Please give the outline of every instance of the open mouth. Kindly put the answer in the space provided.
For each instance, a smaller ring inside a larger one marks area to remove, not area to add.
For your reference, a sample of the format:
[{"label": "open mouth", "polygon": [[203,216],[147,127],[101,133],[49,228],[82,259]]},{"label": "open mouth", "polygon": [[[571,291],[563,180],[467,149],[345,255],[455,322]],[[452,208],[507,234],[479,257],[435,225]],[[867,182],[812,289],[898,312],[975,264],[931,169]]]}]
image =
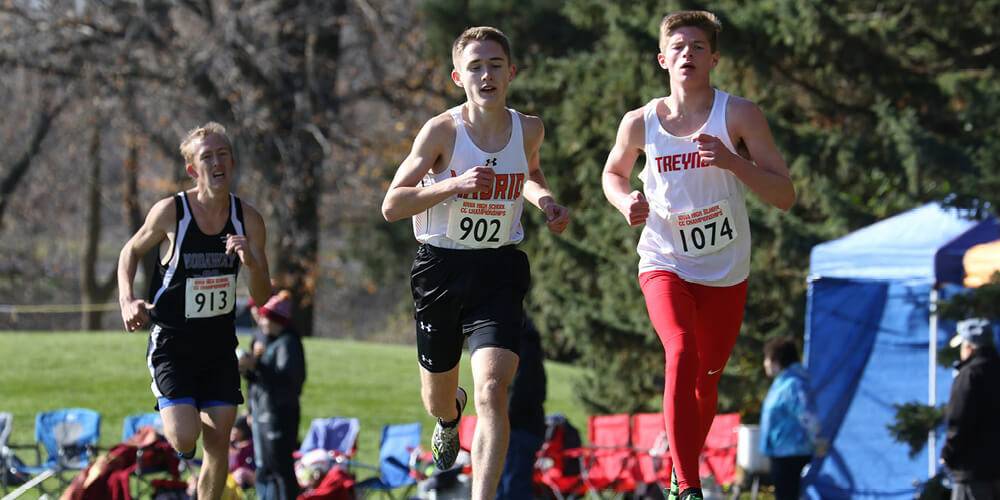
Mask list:
[{"label": "open mouth", "polygon": [[225,177],[225,173],[222,171],[217,171],[219,172],[214,172],[212,173],[212,177],[215,179],[221,179]]},{"label": "open mouth", "polygon": [[692,70],[695,69],[695,65],[689,62],[682,64],[680,68],[683,70],[684,69],[688,69]]},{"label": "open mouth", "polygon": [[495,92],[497,88],[491,85],[484,85],[480,87],[480,91],[483,93],[489,94]]}]

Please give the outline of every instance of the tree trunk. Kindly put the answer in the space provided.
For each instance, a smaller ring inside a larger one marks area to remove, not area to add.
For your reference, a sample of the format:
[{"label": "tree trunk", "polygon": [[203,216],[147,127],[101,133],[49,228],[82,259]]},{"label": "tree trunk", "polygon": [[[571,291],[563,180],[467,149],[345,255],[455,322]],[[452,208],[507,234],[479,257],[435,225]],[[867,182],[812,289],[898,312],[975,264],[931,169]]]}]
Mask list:
[{"label": "tree trunk", "polygon": [[[314,134],[305,128],[317,113],[336,113],[339,104],[330,89],[336,88],[335,73],[318,67],[314,61],[322,61],[328,66],[339,61],[341,49],[340,23],[320,26],[318,21],[310,23],[304,30],[295,30],[284,34],[281,45],[292,59],[303,59],[305,71],[282,74],[283,88],[296,88],[295,95],[285,92],[281,97],[285,104],[276,108],[281,125],[277,128],[285,133],[277,142],[285,147],[268,148],[284,168],[278,170],[285,174],[275,184],[279,191],[273,199],[286,201],[274,210],[279,213],[274,271],[278,284],[289,288],[296,300],[297,305],[293,318],[302,335],[311,336],[314,331],[315,294],[319,271],[318,253],[319,243],[319,212],[320,184],[322,167],[329,158]],[[338,0],[332,8],[334,17],[341,18],[346,12],[346,1]],[[287,4],[287,8],[298,8],[294,3]]]},{"label": "tree trunk", "polygon": [[94,122],[90,146],[90,166],[86,181],[87,198],[86,203],[86,227],[84,251],[82,258],[81,286],[84,309],[81,318],[81,329],[85,331],[100,330],[103,311],[94,309],[98,305],[107,301],[113,288],[115,274],[114,270],[100,283],[96,277],[96,268],[99,255],[98,249],[102,230],[101,203],[101,189],[102,191],[100,150],[101,144],[101,123]]}]

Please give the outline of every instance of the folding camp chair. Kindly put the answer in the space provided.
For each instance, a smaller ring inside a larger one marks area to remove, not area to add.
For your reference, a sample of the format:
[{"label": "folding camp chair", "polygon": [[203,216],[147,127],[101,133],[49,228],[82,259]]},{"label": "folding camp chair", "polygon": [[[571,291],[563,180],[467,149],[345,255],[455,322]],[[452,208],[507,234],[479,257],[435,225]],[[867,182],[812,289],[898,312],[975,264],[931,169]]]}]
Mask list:
[{"label": "folding camp chair", "polygon": [[602,493],[609,493],[616,495],[635,491],[635,480],[634,473],[636,458],[630,443],[630,415],[626,414],[611,415],[591,416],[588,420],[588,434],[590,443],[582,457],[582,477],[587,486],[587,490],[603,498]]},{"label": "folding camp chair", "polygon": [[126,416],[123,421],[122,438],[122,442],[126,441],[135,434],[143,427],[149,426],[154,428],[159,434],[163,435],[163,424],[162,419],[159,413],[154,412],[150,413],[136,414]]},{"label": "folding camp chair", "polygon": [[299,449],[299,454],[304,454],[315,449],[323,449],[340,458],[352,458],[355,452],[358,434],[360,429],[360,423],[357,418],[337,417],[315,419],[311,422],[310,427]]},{"label": "folding camp chair", "polygon": [[129,415],[124,418],[122,429],[122,442],[128,442],[143,429],[149,427],[155,430],[157,437],[156,441],[147,441],[151,445],[136,443],[136,467],[133,475],[134,481],[130,481],[130,488],[135,492],[137,497],[142,497],[144,492],[153,488],[153,481],[165,479],[175,481],[180,480],[177,458],[172,455],[164,456],[164,447],[162,443],[155,442],[163,440],[163,423],[159,412],[146,413]]},{"label": "folding camp chair", "polygon": [[460,450],[461,449],[471,453],[473,440],[476,426],[478,421],[476,415],[463,415],[458,425]]},{"label": "folding camp chair", "polygon": [[318,486],[331,470],[336,466],[348,473],[357,447],[357,439],[361,425],[357,418],[333,417],[312,420],[310,427],[298,451],[292,453],[296,460],[295,468],[297,477],[304,489],[309,490]]},{"label": "folding camp chair", "polygon": [[671,470],[668,464],[669,460],[663,460],[664,455],[670,452],[665,445],[665,428],[662,413],[642,413],[633,415],[631,430],[631,442],[636,455],[635,477],[643,483],[661,489],[669,487]]},{"label": "folding camp chair", "polygon": [[419,449],[422,427],[419,422],[405,424],[387,425],[383,427],[379,453],[379,464],[377,468],[378,476],[372,477],[357,483],[356,488],[364,499],[371,493],[377,492],[385,496],[395,499],[394,490],[405,487],[400,498],[406,498],[417,482],[411,473],[410,460],[412,454]]},{"label": "folding camp chair", "polygon": [[579,431],[561,414],[546,416],[546,432],[545,439],[537,456],[533,481],[540,489],[547,489],[549,494],[557,500],[562,500],[569,497],[578,497],[586,494],[586,486],[581,476],[580,457],[583,451]]},{"label": "folding camp chair", "polygon": [[[23,471],[33,477],[10,495],[15,498],[25,491],[37,487],[45,494],[51,493],[43,482],[50,477],[58,478],[60,491],[66,488],[72,478],[72,474],[87,467],[96,453],[100,434],[100,414],[93,410],[77,408],[69,408],[40,413],[36,416],[35,435],[35,447],[36,465],[23,467]],[[46,460],[42,460],[42,448],[46,451]]]},{"label": "folding camp chair", "polygon": [[14,453],[8,445],[9,437],[12,431],[13,417],[12,413],[0,412],[0,491],[6,492],[9,486],[21,483],[20,478],[15,478],[15,472],[14,468],[18,468],[14,461]]},{"label": "folding camp chair", "polygon": [[730,484],[735,480],[738,437],[738,430],[741,416],[737,413],[717,414],[711,427],[701,454],[700,469],[699,473],[703,477],[713,476],[717,484],[724,486]]}]

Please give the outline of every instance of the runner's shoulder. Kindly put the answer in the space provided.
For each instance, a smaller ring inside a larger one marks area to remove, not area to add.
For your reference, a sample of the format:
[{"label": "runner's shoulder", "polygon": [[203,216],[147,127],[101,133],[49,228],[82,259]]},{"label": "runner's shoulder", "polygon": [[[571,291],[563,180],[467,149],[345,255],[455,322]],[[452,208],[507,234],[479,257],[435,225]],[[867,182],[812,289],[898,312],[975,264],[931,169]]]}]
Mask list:
[{"label": "runner's shoulder", "polygon": [[618,138],[620,142],[624,136],[628,143],[640,148],[645,141],[645,116],[644,107],[640,107],[626,112],[622,118],[619,128]]},{"label": "runner's shoulder", "polygon": [[456,134],[456,125],[448,110],[433,117],[426,122],[422,128],[418,136],[426,143],[431,144],[439,144],[441,145],[454,142]]},{"label": "runner's shoulder", "polygon": [[534,144],[540,142],[544,137],[544,124],[541,118],[537,116],[525,114],[518,111],[514,110],[516,116],[520,119],[522,127],[523,134],[526,142]]},{"label": "runner's shoulder", "polygon": [[174,195],[157,201],[151,208],[147,216],[147,222],[159,227],[164,227],[171,228],[176,221],[176,204]]},{"label": "runner's shoulder", "polygon": [[644,125],[645,107],[639,107],[641,108],[636,108],[629,111],[624,114],[621,122],[623,126],[633,127],[639,125]]},{"label": "runner's shoulder", "polygon": [[243,210],[244,218],[249,219],[250,217],[262,220],[262,216],[255,206],[245,199],[240,196],[240,202]]},{"label": "runner's shoulder", "polygon": [[545,136],[545,123],[543,123],[541,117],[526,114],[515,110],[515,115],[521,119],[521,128],[524,132],[524,136],[531,140],[537,140],[540,138]]},{"label": "runner's shoulder", "polygon": [[727,118],[731,120],[735,119],[739,121],[746,120],[754,120],[763,117],[763,112],[757,104],[746,98],[734,95],[730,95],[727,107]]}]

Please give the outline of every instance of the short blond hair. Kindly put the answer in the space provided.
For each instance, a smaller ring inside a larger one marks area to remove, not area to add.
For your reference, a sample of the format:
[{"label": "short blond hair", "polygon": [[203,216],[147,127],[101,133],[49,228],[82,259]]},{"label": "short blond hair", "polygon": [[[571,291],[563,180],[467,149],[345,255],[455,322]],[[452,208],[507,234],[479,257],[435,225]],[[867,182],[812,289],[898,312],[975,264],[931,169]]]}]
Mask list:
[{"label": "short blond hair", "polygon": [[465,47],[472,41],[484,41],[488,40],[498,43],[508,60],[508,64],[512,63],[511,50],[509,40],[505,34],[497,28],[485,26],[467,28],[453,43],[452,51],[453,65],[458,68],[461,54]]},{"label": "short blond hair", "polygon": [[708,38],[710,48],[713,53],[718,51],[718,35],[722,30],[722,26],[717,16],[710,12],[706,11],[679,11],[668,15],[663,18],[660,25],[660,33],[659,42],[661,50],[665,50],[666,41],[673,32],[682,27],[692,26],[702,30]]},{"label": "short blond hair", "polygon": [[185,139],[180,144],[180,151],[186,163],[192,163],[195,152],[194,147],[194,143],[212,134],[218,135],[223,138],[232,151],[232,143],[227,134],[224,126],[216,122],[208,122],[187,132]]}]

